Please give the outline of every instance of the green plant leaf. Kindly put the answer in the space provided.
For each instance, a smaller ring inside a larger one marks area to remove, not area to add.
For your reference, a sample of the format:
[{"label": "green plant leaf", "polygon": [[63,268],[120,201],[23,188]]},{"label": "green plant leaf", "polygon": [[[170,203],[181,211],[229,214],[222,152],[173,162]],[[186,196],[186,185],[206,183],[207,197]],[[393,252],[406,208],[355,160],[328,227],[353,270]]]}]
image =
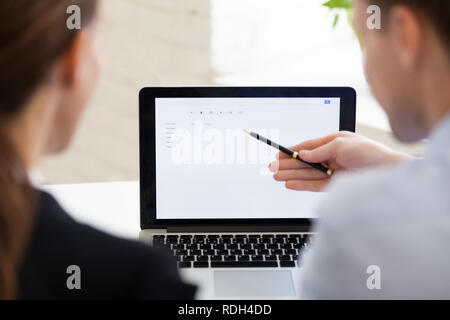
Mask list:
[{"label": "green plant leaf", "polygon": [[352,4],[351,0],[330,0],[326,2],[322,5],[331,9],[350,9],[352,8]]},{"label": "green plant leaf", "polygon": [[363,48],[362,40],[361,39],[359,35],[355,29],[352,23],[353,13],[354,15],[353,9],[352,0],[330,0],[322,4],[324,6],[329,8],[333,10],[334,9],[338,10],[334,17],[333,24],[333,29],[335,29],[340,19],[341,12],[345,12],[349,24],[352,28],[359,42],[360,47]]},{"label": "green plant leaf", "polygon": [[340,16],[339,14],[336,14],[334,18],[333,24],[333,28],[336,28],[337,24],[339,20]]}]

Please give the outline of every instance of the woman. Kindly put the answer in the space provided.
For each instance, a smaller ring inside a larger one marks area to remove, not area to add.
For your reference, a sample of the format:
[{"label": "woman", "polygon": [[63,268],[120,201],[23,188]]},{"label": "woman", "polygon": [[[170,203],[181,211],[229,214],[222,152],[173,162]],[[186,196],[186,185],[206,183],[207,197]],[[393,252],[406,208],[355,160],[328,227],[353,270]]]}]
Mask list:
[{"label": "woman", "polygon": [[[97,0],[1,0],[0,5],[0,220],[0,299],[22,298],[27,299],[72,299],[107,298],[192,299],[195,288],[181,282],[174,264],[167,255],[141,244],[115,238],[76,222],[68,216],[51,196],[33,188],[28,177],[29,170],[34,167],[42,156],[59,152],[65,149],[73,134],[96,81],[98,68],[94,47]],[[66,27],[67,7],[75,4],[81,8],[82,20],[82,30],[70,30]],[[80,282],[73,288],[69,278],[72,274],[70,266],[76,266],[81,272]]]}]

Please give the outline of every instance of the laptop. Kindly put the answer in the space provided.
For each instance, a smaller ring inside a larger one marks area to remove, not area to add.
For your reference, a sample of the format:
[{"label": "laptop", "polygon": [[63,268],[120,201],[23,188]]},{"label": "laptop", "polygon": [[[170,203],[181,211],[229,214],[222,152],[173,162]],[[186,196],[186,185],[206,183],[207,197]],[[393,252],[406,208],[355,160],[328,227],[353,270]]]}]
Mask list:
[{"label": "laptop", "polygon": [[275,159],[277,150],[249,136],[241,129],[249,129],[285,146],[295,145],[303,141],[331,134],[343,130],[355,132],[356,94],[351,87],[156,87],[141,89],[140,97],[140,164],[141,240],[169,251],[175,257],[184,280],[199,285],[197,299],[292,299],[301,295],[297,278],[302,266],[302,254],[315,242],[311,227],[314,222],[316,209],[325,198],[327,194],[287,190],[284,183],[276,182],[267,165]]}]

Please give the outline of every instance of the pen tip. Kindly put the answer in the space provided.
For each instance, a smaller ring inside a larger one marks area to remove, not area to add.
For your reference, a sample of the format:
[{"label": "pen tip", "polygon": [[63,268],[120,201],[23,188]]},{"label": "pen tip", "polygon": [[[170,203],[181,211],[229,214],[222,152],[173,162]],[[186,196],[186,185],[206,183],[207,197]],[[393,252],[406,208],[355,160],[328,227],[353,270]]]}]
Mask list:
[{"label": "pen tip", "polygon": [[242,129],[243,131],[249,134],[251,133],[251,131],[246,129]]}]

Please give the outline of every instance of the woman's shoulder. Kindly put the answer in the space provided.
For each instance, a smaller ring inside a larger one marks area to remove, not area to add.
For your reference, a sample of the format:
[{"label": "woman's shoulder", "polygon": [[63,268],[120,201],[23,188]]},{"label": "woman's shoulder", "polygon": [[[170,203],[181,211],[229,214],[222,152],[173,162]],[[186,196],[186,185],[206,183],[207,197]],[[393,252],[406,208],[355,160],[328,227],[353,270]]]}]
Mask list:
[{"label": "woman's shoulder", "polygon": [[[49,193],[39,191],[39,203],[37,213],[37,219],[33,235],[34,238],[38,237],[40,241],[36,241],[42,249],[50,250],[51,248],[64,247],[63,250],[69,255],[76,255],[89,254],[89,258],[93,260],[99,260],[90,254],[96,249],[99,256],[115,253],[119,253],[133,256],[128,258],[135,260],[144,259],[146,255],[136,255],[136,253],[146,253],[161,254],[161,252],[141,243],[116,237],[105,232],[96,229],[88,225],[78,222],[71,217]],[[43,244],[49,245],[45,249]]]},{"label": "woman's shoulder", "polygon": [[[50,288],[49,295],[58,297],[89,298],[113,298],[188,299],[193,297],[195,289],[181,282],[173,257],[165,252],[135,241],[121,239],[77,222],[69,216],[52,196],[44,192],[40,192],[37,218],[25,259],[23,274],[28,275],[28,279],[22,279],[32,283],[44,278],[44,285]],[[73,270],[79,271],[81,275],[81,290],[75,289],[71,290],[67,288],[67,280],[72,274]]]}]

